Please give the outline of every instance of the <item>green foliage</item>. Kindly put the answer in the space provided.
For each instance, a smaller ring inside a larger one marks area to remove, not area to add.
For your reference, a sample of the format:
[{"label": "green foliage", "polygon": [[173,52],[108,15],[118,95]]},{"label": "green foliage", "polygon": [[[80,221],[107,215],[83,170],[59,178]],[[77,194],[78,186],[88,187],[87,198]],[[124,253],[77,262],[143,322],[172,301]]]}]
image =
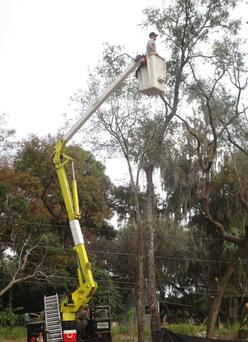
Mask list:
[{"label": "green foliage", "polygon": [[[77,287],[75,256],[71,251],[72,240],[67,217],[56,174],[52,161],[53,147],[55,139],[51,137],[41,138],[33,136],[22,142],[15,156],[13,164],[0,167],[0,208],[1,212],[0,229],[1,238],[0,255],[0,270],[3,275],[0,280],[0,290],[6,286],[17,269],[21,257],[24,262],[26,252],[28,257],[28,261],[23,269],[18,273],[18,277],[24,277],[30,274],[40,265],[38,274],[32,279],[28,279],[25,284],[16,286],[13,295],[13,302],[25,306],[24,310],[35,311],[40,309],[40,299],[44,293],[48,293],[71,291]],[[89,240],[95,235],[100,236],[105,234],[110,239],[113,235],[113,228],[107,220],[111,218],[112,213],[109,207],[110,181],[104,173],[105,169],[102,163],[96,160],[90,152],[84,151],[78,146],[70,146],[67,152],[77,161],[76,170],[79,193],[79,199],[83,211],[81,225],[86,227],[86,236]],[[113,289],[113,306],[118,308],[118,297]],[[8,302],[8,292],[4,296],[4,302]],[[68,167],[68,179],[71,180],[71,171]],[[33,297],[37,301],[26,300]],[[13,252],[5,255],[6,250]],[[91,233],[87,234],[88,228]],[[108,282],[107,286],[112,287]],[[34,307],[37,302],[37,309]],[[33,286],[28,285],[32,282]]]},{"label": "green foliage", "polygon": [[[124,323],[118,324],[119,325],[113,327],[112,330],[113,341],[119,342],[121,341],[125,342],[129,341],[132,342],[134,337],[137,336],[137,330],[135,326],[134,325],[130,325],[126,323],[122,322]],[[146,326],[145,327],[144,335],[150,338],[150,327]]]},{"label": "green foliage", "polygon": [[[165,324],[164,327],[169,330],[177,333],[180,334],[191,336],[196,336],[200,334],[200,336],[205,337],[206,331],[206,326],[204,325],[198,325],[187,323],[182,323],[178,324]],[[237,340],[238,332],[239,334],[240,325],[239,323],[235,323],[231,325],[226,325],[220,328],[216,328],[214,332],[214,337],[218,339],[218,338],[223,339],[230,339]]]},{"label": "green foliage", "polygon": [[[120,222],[125,220],[126,219],[131,217],[134,218],[135,213],[134,209],[133,200],[133,191],[130,185],[128,186],[123,186],[119,185],[121,186],[113,186],[112,192],[111,205],[112,207],[118,215]],[[144,205],[145,201],[145,195],[143,192],[139,192],[138,196],[140,204]]]},{"label": "green foliage", "polygon": [[112,318],[113,320],[117,320],[122,312],[123,312],[122,307],[121,299],[122,299],[120,294],[107,271],[99,268],[94,267],[93,270],[94,278],[98,285],[98,288],[93,298],[92,299],[91,304],[92,306],[103,305],[110,305]]},{"label": "green foliage", "polygon": [[123,335],[124,334],[126,335],[130,334],[130,329],[128,325],[119,325],[117,326],[116,326],[112,328],[112,332],[113,336]]},{"label": "green foliage", "polygon": [[194,336],[201,331],[205,329],[205,327],[201,326],[200,327],[196,325],[188,323],[182,323],[178,324],[167,324],[165,325],[166,329],[173,331],[180,334],[186,335],[190,335]]},{"label": "green foliage", "polygon": [[[242,44],[236,37],[240,22],[229,17],[238,1],[220,0],[185,1],[177,0],[165,8],[148,8],[144,10],[145,17],[144,27],[155,27],[163,38],[168,53],[165,110],[160,110],[157,99],[155,101],[141,97],[134,82],[125,82],[111,98],[111,111],[109,103],[105,104],[98,113],[100,119],[94,129],[100,127],[113,135],[106,141],[102,141],[102,134],[93,134],[92,139],[99,149],[107,147],[109,153],[122,151],[131,164],[143,165],[145,153],[151,161],[157,152],[154,147],[160,138],[158,132],[171,113],[179,113],[177,106],[180,102],[183,119],[190,113],[188,130],[181,129],[176,132],[177,125],[166,132],[168,137],[162,144],[159,158],[166,197],[163,206],[154,208],[156,213],[156,254],[161,258],[156,258],[158,284],[162,295],[169,283],[174,296],[189,300],[185,288],[193,292],[199,288],[207,288],[214,276],[222,276],[224,265],[204,263],[203,259],[218,259],[231,256],[233,249],[216,240],[216,228],[204,216],[199,198],[199,193],[209,199],[211,215],[223,224],[229,233],[244,237],[247,218],[239,202],[240,189],[247,199],[247,166],[242,167],[242,159],[234,164],[230,154],[224,164],[221,150],[216,154],[218,161],[209,175],[208,192],[204,194],[205,171],[199,166],[209,162],[214,153],[211,149],[216,138],[219,147],[226,151],[229,147],[226,142],[227,133],[223,127],[227,122],[238,141],[247,140],[247,124],[237,116],[243,114],[233,93],[246,88],[238,77],[245,70],[243,56],[239,48]],[[73,256],[55,248],[71,247],[72,239],[67,224],[67,217],[51,160],[55,139],[50,137],[43,139],[34,136],[20,144],[13,165],[0,169],[0,202],[1,218],[0,225],[1,249],[0,270],[4,275],[0,281],[2,287],[15,271],[24,241],[28,241],[27,250],[39,242],[39,246],[32,252],[25,272],[31,272],[44,255],[42,273],[54,276],[52,289],[69,290],[76,285]],[[70,146],[67,152],[77,161],[76,168],[82,214],[82,226],[86,228],[86,238],[93,241],[92,232],[106,231],[109,238],[114,236],[112,226],[106,222],[111,218],[110,201],[111,183],[104,173],[104,166],[90,153],[82,150],[80,146]],[[112,203],[121,218],[129,223],[119,231],[111,245],[112,256],[96,260],[97,264],[125,282],[133,284],[136,280],[137,233],[133,228],[132,220],[135,213],[130,188],[117,188]],[[115,79],[127,62],[120,47],[106,46],[103,61],[91,75],[89,92],[84,100],[78,99],[86,106],[109,81]],[[102,304],[103,298],[109,297],[115,315],[123,309],[120,296],[107,272],[94,268],[99,288],[94,299],[97,304]],[[182,219],[191,216],[190,226],[181,227]],[[0,138],[7,138],[11,132],[0,129]],[[195,301],[206,309],[208,298]],[[102,238],[102,248],[110,250],[110,245]],[[116,251],[124,253],[121,258],[112,257]],[[42,284],[35,284],[33,291],[42,290]],[[139,194],[140,205],[144,204],[144,194]],[[130,320],[134,312],[128,311],[126,321]],[[25,297],[26,290],[24,286],[18,291]],[[13,251],[13,255],[5,256],[8,248]],[[220,41],[214,40],[220,31]],[[189,136],[189,128],[194,137]],[[231,82],[226,86],[230,75]]]},{"label": "green foliage", "polygon": [[18,326],[12,328],[6,327],[1,327],[0,325],[0,342],[6,342],[6,340],[17,341],[23,341],[26,336],[26,328],[22,326],[18,327]]},{"label": "green foliage", "polygon": [[18,325],[20,325],[24,324],[24,319],[23,315],[17,314],[18,311],[22,310],[22,308],[15,308],[14,310],[10,308],[5,308],[7,309],[1,309],[0,314],[0,326],[3,327],[7,327],[12,328]]},{"label": "green foliage", "polygon": [[214,336],[217,338],[226,338],[235,340],[238,338],[240,329],[240,324],[241,323],[237,322],[233,324],[225,325],[224,327],[218,328],[215,329]]},{"label": "green foliage", "polygon": [[128,325],[133,328],[134,328],[135,324],[135,320],[134,322],[136,314],[136,309],[132,307],[133,308],[129,308],[127,313]]},{"label": "green foliage", "polygon": [[3,164],[7,162],[7,157],[11,152],[11,151],[15,144],[14,140],[15,130],[7,128],[7,116],[4,112],[3,114],[0,114],[0,163]]},{"label": "green foliage", "polygon": [[[111,218],[112,214],[109,204],[109,196],[111,187],[109,178],[104,174],[105,168],[103,164],[95,159],[91,152],[85,151],[78,145],[74,145],[67,148],[66,153],[75,160],[75,167],[80,207],[82,212],[81,225],[91,229],[102,229],[102,235],[107,227],[107,234],[111,233],[110,225],[106,222]],[[36,179],[40,186],[39,193],[36,194],[42,202],[42,204],[48,211],[54,223],[60,223],[67,224],[67,216],[56,173],[52,161],[53,150],[55,142],[55,138],[48,137],[43,139],[33,136],[28,140],[24,141],[22,146],[18,151],[15,157],[14,165],[16,173],[28,173],[34,179]],[[69,183],[71,182],[72,176],[70,166],[66,168]]]}]

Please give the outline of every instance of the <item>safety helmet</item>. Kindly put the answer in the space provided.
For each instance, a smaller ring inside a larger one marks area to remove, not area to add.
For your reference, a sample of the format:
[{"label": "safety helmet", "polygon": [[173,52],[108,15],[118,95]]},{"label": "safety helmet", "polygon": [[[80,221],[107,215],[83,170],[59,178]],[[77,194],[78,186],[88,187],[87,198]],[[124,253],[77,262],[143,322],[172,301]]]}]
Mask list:
[{"label": "safety helmet", "polygon": [[151,32],[149,35],[150,38],[155,37],[157,37],[159,35],[154,32]]}]

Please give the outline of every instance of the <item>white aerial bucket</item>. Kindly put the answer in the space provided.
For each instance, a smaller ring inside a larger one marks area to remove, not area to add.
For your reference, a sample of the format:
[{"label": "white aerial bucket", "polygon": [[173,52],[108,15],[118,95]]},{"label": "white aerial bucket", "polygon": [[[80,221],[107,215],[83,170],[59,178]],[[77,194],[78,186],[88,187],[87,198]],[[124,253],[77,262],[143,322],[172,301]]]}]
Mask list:
[{"label": "white aerial bucket", "polygon": [[137,73],[139,87],[139,91],[149,96],[152,96],[160,94],[163,95],[165,91],[166,66],[165,60],[161,57],[157,55],[150,55],[146,57],[146,62],[144,62],[138,70]]}]

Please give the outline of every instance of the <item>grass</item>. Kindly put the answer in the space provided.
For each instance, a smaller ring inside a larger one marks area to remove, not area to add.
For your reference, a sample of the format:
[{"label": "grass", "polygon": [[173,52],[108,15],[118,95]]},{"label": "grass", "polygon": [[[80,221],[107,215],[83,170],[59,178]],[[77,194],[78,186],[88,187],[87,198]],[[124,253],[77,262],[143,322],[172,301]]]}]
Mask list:
[{"label": "grass", "polygon": [[[137,333],[136,328],[132,325],[125,324],[127,325],[119,325],[112,328],[113,342],[132,342],[137,341]],[[26,327],[16,327],[12,328],[0,327],[0,342],[22,342],[26,341]],[[190,335],[194,336],[201,332],[206,331],[206,326],[202,325],[195,325],[188,323],[183,323],[179,324],[166,324],[164,327],[169,330],[181,334],[186,335]],[[237,337],[239,330],[239,324],[234,324],[232,325],[227,325],[221,328],[215,329],[215,338],[229,339]],[[145,330],[146,341],[149,341],[150,332],[148,326]]]},{"label": "grass", "polygon": [[21,342],[26,340],[26,328],[24,327],[16,327],[12,328],[4,327],[0,327],[0,342],[15,341]]},{"label": "grass", "polygon": [[221,337],[222,338],[229,338],[231,337],[235,339],[239,335],[240,325],[239,323],[236,323],[232,325],[227,325],[222,328],[215,329],[215,337],[217,338]]},{"label": "grass", "polygon": [[180,334],[187,335],[193,335],[193,336],[200,332],[200,331],[205,330],[205,327],[203,326],[198,326],[193,324],[187,323],[182,323],[178,324],[166,324],[164,327],[169,330]]},{"label": "grass", "polygon": [[[136,342],[137,340],[137,331],[135,326],[126,324],[127,325],[119,325],[115,327],[112,328],[112,332],[113,342]],[[150,341],[150,331],[148,327],[146,327],[145,330],[144,335],[145,333],[145,341]]]},{"label": "grass", "polygon": [[[182,323],[180,324],[168,324],[164,325],[165,328],[176,333],[185,335],[194,336],[198,336],[196,335],[202,332],[202,333],[206,331],[206,326],[204,325],[196,325],[188,323]],[[215,329],[214,334],[215,338],[224,339],[228,339],[233,338],[233,339],[237,338],[239,332],[240,324],[236,323],[232,325],[227,325],[220,328]]]},{"label": "grass", "polygon": [[[137,332],[136,327],[131,326],[127,325],[118,325],[117,327],[113,327],[112,330],[112,335],[115,336],[122,335],[137,336]],[[145,336],[149,336],[149,328],[146,328],[145,331]]]}]

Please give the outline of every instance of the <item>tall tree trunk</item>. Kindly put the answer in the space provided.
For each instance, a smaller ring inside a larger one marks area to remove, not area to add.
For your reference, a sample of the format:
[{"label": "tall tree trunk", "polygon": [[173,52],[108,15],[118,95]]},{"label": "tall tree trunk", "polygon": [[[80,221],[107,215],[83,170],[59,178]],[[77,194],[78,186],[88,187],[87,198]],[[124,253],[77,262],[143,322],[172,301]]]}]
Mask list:
[{"label": "tall tree trunk", "polygon": [[138,247],[137,245],[138,251],[138,258],[137,262],[138,266],[137,293],[137,298],[136,302],[137,314],[137,320],[138,338],[138,342],[144,342],[144,336],[145,316],[144,295],[144,230],[142,222],[140,221],[138,225]]},{"label": "tall tree trunk", "polygon": [[228,317],[230,322],[231,322],[235,323],[239,321],[239,302],[237,298],[233,297],[232,296],[229,300],[229,315]]},{"label": "tall tree trunk", "polygon": [[138,342],[145,342],[144,332],[145,322],[144,289],[144,250],[145,252],[144,245],[144,228],[140,207],[139,196],[138,175],[135,183],[130,159],[128,154],[123,147],[123,152],[127,162],[133,194],[133,202],[135,214],[135,223],[137,231],[137,293],[136,304],[137,320]]},{"label": "tall tree trunk", "polygon": [[148,285],[149,308],[151,316],[151,330],[152,342],[159,342],[159,337],[161,325],[160,318],[158,310],[158,303],[156,293],[156,283],[155,268],[154,245],[154,236],[155,236],[153,215],[154,201],[153,171],[153,166],[151,165],[145,168],[147,183],[146,208],[146,223],[148,239],[147,246],[148,250]]},{"label": "tall tree trunk", "polygon": [[[137,278],[137,298],[136,302],[137,318],[138,342],[144,342],[145,340],[144,334],[145,320],[144,292],[144,250],[145,252],[144,243],[144,227],[142,218],[141,218],[139,201],[137,188],[134,184],[134,182],[132,182],[134,192],[133,196],[134,196],[135,220],[137,231],[137,263],[138,267]],[[132,176],[131,179],[133,181]]]},{"label": "tall tree trunk", "polygon": [[236,267],[239,260],[241,250],[239,247],[238,249],[234,256],[227,267],[223,276],[221,280],[219,281],[218,286],[218,293],[214,299],[210,309],[209,316],[208,314],[207,330],[206,337],[209,338],[213,338],[214,330],[216,326],[217,320],[221,305],[225,290],[226,286],[227,286],[232,275]]}]

